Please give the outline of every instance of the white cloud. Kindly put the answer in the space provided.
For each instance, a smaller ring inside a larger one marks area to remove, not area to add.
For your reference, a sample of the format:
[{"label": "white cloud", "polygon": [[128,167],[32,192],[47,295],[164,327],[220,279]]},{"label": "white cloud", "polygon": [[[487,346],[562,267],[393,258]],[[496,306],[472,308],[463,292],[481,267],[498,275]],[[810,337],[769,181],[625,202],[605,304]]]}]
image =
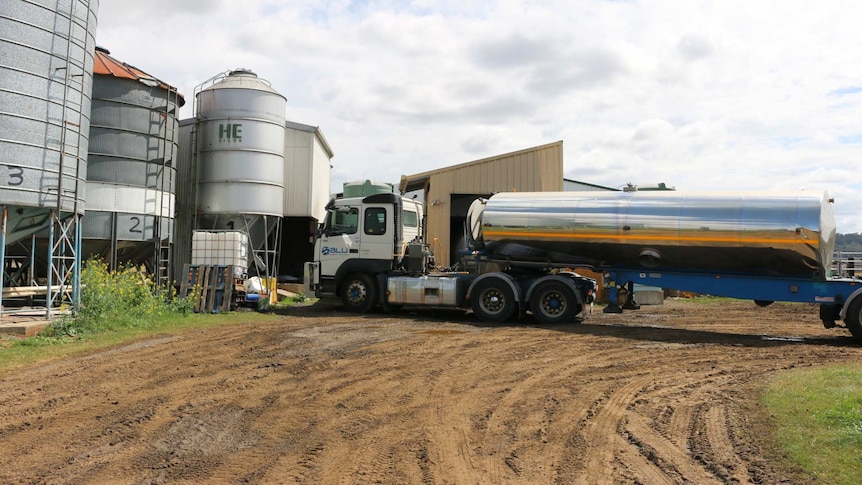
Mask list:
[{"label": "white cloud", "polygon": [[[852,20],[862,14],[862,4],[847,2],[773,2],[669,0],[649,3],[593,0],[536,2],[517,0],[340,0],[333,2],[250,0],[243,2],[203,0],[101,0],[97,41],[119,58],[179,87],[190,101],[196,86],[216,74],[237,67],[251,68],[288,98],[288,119],[321,127],[334,150],[333,190],[346,180],[373,178],[396,183],[400,176],[564,139],[566,177],[614,187],[627,183],[666,183],[680,190],[731,189],[759,190],[774,189],[828,190],[835,198],[839,232],[862,232],[862,218],[856,215],[862,203],[862,130],[858,122],[862,99],[862,33]],[[182,115],[191,116],[191,101]]]}]

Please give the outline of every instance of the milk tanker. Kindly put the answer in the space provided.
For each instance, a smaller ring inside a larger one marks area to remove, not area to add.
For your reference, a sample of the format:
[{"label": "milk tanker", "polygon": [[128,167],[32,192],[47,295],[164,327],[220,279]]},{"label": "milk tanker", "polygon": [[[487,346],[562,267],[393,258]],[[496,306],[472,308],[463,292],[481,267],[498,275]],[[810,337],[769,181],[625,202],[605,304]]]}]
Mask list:
[{"label": "milk tanker", "polygon": [[611,300],[605,311],[619,311],[617,289],[635,283],[754,300],[763,306],[774,301],[818,302],[825,327],[843,319],[854,336],[862,341],[862,280],[829,278],[836,231],[830,198],[824,193],[792,192],[633,192],[500,193],[474,202],[467,215],[468,248],[455,268],[438,269],[420,223],[423,208],[416,201],[391,193],[330,200],[326,219],[318,232],[314,261],[307,263],[305,279],[310,294],[340,297],[348,311],[366,312],[378,306],[388,308],[406,305],[448,306],[472,310],[481,321],[500,322],[530,311],[538,321],[549,325],[583,319],[596,290],[595,280],[579,275],[572,268],[587,268],[604,273]]},{"label": "milk tanker", "polygon": [[614,192],[502,193],[474,203],[468,216],[473,241],[493,258],[515,261],[539,261],[600,268],[629,268],[712,271],[725,273],[825,278],[830,267],[835,237],[835,226],[831,202],[827,194],[796,192],[759,194],[748,193],[655,191],[651,192]]}]

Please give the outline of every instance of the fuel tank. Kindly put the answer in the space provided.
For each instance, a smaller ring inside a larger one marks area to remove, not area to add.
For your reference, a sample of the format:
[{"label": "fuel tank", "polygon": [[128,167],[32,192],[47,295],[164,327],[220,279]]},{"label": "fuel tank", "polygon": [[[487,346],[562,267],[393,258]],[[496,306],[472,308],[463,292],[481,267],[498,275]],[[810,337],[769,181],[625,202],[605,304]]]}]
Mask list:
[{"label": "fuel tank", "polygon": [[704,192],[645,191],[641,192],[573,192],[499,193],[486,200],[476,201],[467,216],[474,249],[484,250],[491,258],[590,266],[600,268],[643,268],[647,270],[663,270],[799,277],[825,279],[831,266],[836,231],[831,200],[826,192]]}]

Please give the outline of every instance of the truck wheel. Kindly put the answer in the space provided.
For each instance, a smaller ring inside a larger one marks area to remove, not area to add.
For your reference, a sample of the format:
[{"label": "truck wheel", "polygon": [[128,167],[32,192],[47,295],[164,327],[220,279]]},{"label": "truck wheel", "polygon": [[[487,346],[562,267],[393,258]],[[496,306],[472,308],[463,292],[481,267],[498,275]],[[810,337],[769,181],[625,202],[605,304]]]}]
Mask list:
[{"label": "truck wheel", "polygon": [[343,284],[342,299],[345,309],[351,312],[363,313],[367,313],[375,306],[376,298],[376,290],[373,279],[369,275],[362,273],[353,273],[346,277]]},{"label": "truck wheel", "polygon": [[513,315],[515,308],[515,303],[514,294],[511,288],[506,282],[499,278],[488,278],[477,282],[470,295],[472,311],[481,321],[498,323],[506,321]]},{"label": "truck wheel", "polygon": [[857,296],[851,304],[849,305],[847,313],[845,317],[845,323],[849,331],[858,342],[862,343],[862,296]]},{"label": "truck wheel", "polygon": [[542,324],[558,324],[571,322],[579,312],[579,303],[574,291],[564,283],[559,281],[546,281],[533,290],[530,303],[530,308],[535,318]]}]

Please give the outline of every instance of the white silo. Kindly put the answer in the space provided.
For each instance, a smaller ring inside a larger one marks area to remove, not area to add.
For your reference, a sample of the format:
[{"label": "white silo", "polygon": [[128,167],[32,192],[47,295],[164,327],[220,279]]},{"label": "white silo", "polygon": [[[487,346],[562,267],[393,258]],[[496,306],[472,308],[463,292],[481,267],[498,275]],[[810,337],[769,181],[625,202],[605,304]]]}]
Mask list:
[{"label": "white silo", "polygon": [[[86,171],[93,58],[98,0],[44,0],[37,2],[18,0],[0,1],[0,149],[0,210],[4,227],[0,236],[0,262],[12,277],[4,278],[1,286],[35,286],[37,279],[44,282],[45,303],[48,311],[68,296],[76,304],[80,266],[78,221],[84,212],[84,190]],[[47,241],[38,246],[27,239],[37,233],[47,234]]]},{"label": "white silo", "polygon": [[245,69],[237,69],[215,77],[201,86],[196,94],[196,113],[197,125],[195,129],[196,162],[196,230],[219,231],[241,231],[247,234],[252,250],[249,272],[274,275],[277,259],[284,192],[284,148],[286,99],[252,71]]}]

